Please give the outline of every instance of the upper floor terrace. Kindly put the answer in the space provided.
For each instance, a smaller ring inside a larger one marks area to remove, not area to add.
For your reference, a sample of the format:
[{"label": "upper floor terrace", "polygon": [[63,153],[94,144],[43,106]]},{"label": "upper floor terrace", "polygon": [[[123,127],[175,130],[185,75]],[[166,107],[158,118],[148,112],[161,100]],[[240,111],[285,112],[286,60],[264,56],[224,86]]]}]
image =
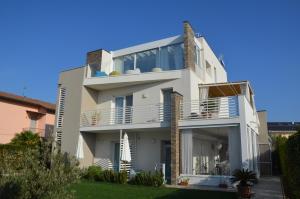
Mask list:
[{"label": "upper floor terrace", "polygon": [[[182,128],[203,125],[207,125],[220,124],[224,125],[237,124],[243,120],[256,121],[256,112],[252,90],[248,82],[240,82],[236,83],[208,84],[199,85],[200,95],[198,100],[186,101],[184,97],[179,106],[180,111],[178,116],[179,120],[179,126]],[[136,105],[130,104],[130,106],[125,105],[111,108],[96,109],[82,112],[81,117],[81,131],[97,131],[102,130],[125,129],[152,128],[169,127],[171,118],[172,107],[171,103],[158,103],[160,104],[140,105]]]},{"label": "upper floor terrace", "polygon": [[183,69],[190,69],[196,73],[202,81],[207,83],[227,81],[227,77],[223,62],[220,61],[208,45],[203,37],[197,37],[187,21],[184,25],[184,34],[142,44],[114,51],[108,51],[101,49],[87,53],[87,59],[86,76],[84,80],[84,85],[87,86],[104,85],[102,89],[106,89],[106,84],[110,89],[112,84],[122,84],[126,82],[136,84],[154,81],[169,80],[176,78],[178,78],[179,71]]}]

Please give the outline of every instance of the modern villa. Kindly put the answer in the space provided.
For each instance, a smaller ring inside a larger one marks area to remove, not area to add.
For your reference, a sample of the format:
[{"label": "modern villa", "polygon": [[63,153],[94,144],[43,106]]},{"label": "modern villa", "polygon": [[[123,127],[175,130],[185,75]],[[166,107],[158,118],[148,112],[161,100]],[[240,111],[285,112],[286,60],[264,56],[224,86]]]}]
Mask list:
[{"label": "modern villa", "polygon": [[[82,167],[93,165],[98,165],[105,169],[119,170],[124,168],[133,172],[162,170],[168,183],[175,184],[181,179],[189,177],[189,184],[210,185],[218,185],[221,181],[225,182],[235,169],[247,168],[259,173],[258,158],[259,154],[258,139],[260,123],[256,109],[253,90],[248,81],[239,81],[229,82],[223,61],[218,59],[208,44],[205,38],[196,34],[188,21],[183,23],[183,34],[122,49],[111,51],[101,49],[87,53],[86,65],[61,72],[59,79],[55,131],[56,146],[63,152],[67,152],[77,157]],[[124,134],[128,135],[131,158],[130,162],[121,161]]]}]

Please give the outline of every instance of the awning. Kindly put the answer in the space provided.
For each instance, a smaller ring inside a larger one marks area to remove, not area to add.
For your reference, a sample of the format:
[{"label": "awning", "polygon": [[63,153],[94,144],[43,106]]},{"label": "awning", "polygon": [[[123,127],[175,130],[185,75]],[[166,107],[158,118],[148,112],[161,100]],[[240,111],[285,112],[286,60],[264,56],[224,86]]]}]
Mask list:
[{"label": "awning", "polygon": [[221,83],[203,84],[199,84],[199,88],[209,88],[208,93],[208,97],[218,97],[231,96],[235,96],[243,94],[244,91],[247,87],[249,90],[251,96],[253,93],[253,92],[248,81],[241,81],[239,82],[231,82]]}]

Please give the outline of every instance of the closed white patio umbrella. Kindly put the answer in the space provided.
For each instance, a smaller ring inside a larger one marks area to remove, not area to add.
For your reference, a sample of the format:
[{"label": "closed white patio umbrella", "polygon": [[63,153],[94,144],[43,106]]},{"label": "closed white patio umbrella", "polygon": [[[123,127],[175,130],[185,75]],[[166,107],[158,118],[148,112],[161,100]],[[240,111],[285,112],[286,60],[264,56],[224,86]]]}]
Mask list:
[{"label": "closed white patio umbrella", "polygon": [[79,133],[78,146],[77,144],[76,158],[78,159],[82,159],[84,158],[83,145],[83,138],[81,134],[82,133]]},{"label": "closed white patio umbrella", "polygon": [[127,162],[131,162],[131,156],[129,142],[128,138],[127,133],[125,133],[123,139],[123,143],[121,153],[122,151],[121,156],[121,161]]}]

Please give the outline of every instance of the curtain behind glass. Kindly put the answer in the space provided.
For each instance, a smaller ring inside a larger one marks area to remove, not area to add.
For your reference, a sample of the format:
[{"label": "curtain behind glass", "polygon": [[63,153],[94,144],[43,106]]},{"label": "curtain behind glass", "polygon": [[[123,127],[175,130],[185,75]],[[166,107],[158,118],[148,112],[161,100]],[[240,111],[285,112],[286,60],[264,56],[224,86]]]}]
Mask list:
[{"label": "curtain behind glass", "polygon": [[182,174],[193,174],[193,132],[190,130],[186,130],[181,133],[181,142],[182,160]]}]

